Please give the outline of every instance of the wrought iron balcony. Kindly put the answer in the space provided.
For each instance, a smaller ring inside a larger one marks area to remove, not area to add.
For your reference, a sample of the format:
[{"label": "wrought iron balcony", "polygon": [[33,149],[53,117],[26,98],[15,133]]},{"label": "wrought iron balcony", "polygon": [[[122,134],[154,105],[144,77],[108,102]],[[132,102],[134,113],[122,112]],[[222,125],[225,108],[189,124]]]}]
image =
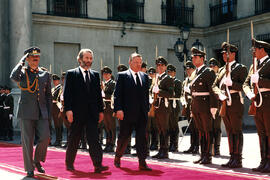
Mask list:
[{"label": "wrought iron balcony", "polygon": [[162,14],[162,24],[178,26],[188,26],[193,27],[193,18],[194,6],[190,7],[175,7],[171,9],[168,9],[165,3],[162,2],[161,8]]},{"label": "wrought iron balcony", "polygon": [[210,10],[211,24],[212,26],[215,25],[221,24],[236,20],[237,18],[237,0],[228,0],[227,2],[219,4],[212,6],[210,4]]},{"label": "wrought iron balcony", "polygon": [[261,14],[268,12],[270,12],[270,1],[268,0],[255,0],[255,13],[256,15]]}]

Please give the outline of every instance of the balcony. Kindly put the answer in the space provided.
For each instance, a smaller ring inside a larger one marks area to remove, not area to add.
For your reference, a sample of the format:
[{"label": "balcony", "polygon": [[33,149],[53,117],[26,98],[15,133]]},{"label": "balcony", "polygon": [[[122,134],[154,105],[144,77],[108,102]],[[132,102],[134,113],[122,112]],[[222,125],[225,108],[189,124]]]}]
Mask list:
[{"label": "balcony", "polygon": [[168,8],[165,3],[162,2],[161,8],[162,14],[162,24],[166,25],[181,26],[186,26],[193,27],[193,18],[194,6],[190,7],[178,7]]},{"label": "balcony", "polygon": [[229,22],[233,21],[237,19],[237,0],[229,0],[223,3],[212,6],[210,4],[210,8],[211,26],[213,26]]},{"label": "balcony", "polygon": [[136,22],[140,23],[144,22],[144,0],[128,0],[130,1],[122,0],[108,0],[108,19],[111,20],[127,22]]},{"label": "balcony", "polygon": [[60,16],[73,17],[78,17],[83,18],[87,17],[87,0],[47,0],[47,14],[52,15]]},{"label": "balcony", "polygon": [[255,0],[255,13],[256,15],[265,13],[270,12],[270,1],[268,0]]}]

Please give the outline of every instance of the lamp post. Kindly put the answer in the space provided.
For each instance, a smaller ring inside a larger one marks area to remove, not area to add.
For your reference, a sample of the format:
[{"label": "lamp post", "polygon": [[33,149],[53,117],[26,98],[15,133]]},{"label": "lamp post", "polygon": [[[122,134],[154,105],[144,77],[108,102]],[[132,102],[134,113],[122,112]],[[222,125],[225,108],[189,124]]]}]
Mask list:
[{"label": "lamp post", "polygon": [[182,41],[179,37],[174,46],[174,48],[175,54],[180,62],[184,62],[185,63],[187,58],[188,52],[188,50],[186,46],[186,41],[188,40],[190,31],[189,28],[185,27],[182,27],[180,32],[180,36],[182,39]]},{"label": "lamp post", "polygon": [[192,44],[192,47],[196,47],[198,50],[203,51],[204,51],[204,47],[202,43],[198,41],[200,40],[199,39],[195,39],[197,40]]}]

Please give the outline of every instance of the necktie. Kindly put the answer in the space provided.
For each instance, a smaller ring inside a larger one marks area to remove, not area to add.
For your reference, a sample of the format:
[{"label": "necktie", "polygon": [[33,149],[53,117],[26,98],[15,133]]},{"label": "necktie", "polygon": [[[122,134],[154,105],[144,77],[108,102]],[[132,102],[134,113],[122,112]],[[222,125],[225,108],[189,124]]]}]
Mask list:
[{"label": "necktie", "polygon": [[196,75],[198,75],[198,69],[196,69]]},{"label": "necktie", "polygon": [[136,79],[136,85],[137,87],[141,87],[141,84],[139,78],[138,73],[135,73]]},{"label": "necktie", "polygon": [[85,76],[85,80],[86,86],[88,91],[90,91],[90,80],[87,69],[86,71],[84,71],[86,75]]},{"label": "necktie", "polygon": [[262,61],[258,60],[257,63],[257,69],[259,69],[261,64],[259,63]]}]

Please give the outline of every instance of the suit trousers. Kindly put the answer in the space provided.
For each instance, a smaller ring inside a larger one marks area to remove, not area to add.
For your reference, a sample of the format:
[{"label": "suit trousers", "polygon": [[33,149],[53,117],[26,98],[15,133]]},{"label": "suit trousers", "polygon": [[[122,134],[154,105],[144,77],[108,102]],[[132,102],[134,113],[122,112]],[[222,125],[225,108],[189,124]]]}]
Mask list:
[{"label": "suit trousers", "polygon": [[[34,167],[33,163],[43,161],[41,162],[45,162],[48,144],[49,144],[49,136],[50,138],[49,129],[49,122],[47,119],[31,120],[25,119],[21,119],[20,123],[21,127],[21,140],[22,144],[23,152],[24,165],[25,171],[33,171],[35,167]],[[34,140],[35,134],[37,138],[38,136],[37,143],[35,150],[34,161],[33,158],[33,150]]]},{"label": "suit trousers", "polygon": [[147,146],[146,133],[147,117],[142,113],[139,114],[141,115],[137,115],[137,122],[131,122],[128,120],[124,118],[123,120],[119,120],[120,124],[120,131],[117,143],[116,156],[117,157],[121,158],[127,146],[129,141],[129,137],[131,137],[132,130],[135,129],[136,133],[136,141],[135,139],[136,145],[136,150],[139,160],[145,160],[147,156]]},{"label": "suit trousers", "polygon": [[89,112],[87,115],[86,113],[84,117],[76,117],[75,113],[74,115],[74,120],[71,125],[69,131],[68,144],[66,152],[66,165],[71,167],[74,163],[77,152],[78,147],[82,136],[82,129],[86,127],[86,136],[89,147],[89,154],[92,160],[93,166],[98,167],[102,165],[102,148],[99,142],[98,135],[98,114]]}]

